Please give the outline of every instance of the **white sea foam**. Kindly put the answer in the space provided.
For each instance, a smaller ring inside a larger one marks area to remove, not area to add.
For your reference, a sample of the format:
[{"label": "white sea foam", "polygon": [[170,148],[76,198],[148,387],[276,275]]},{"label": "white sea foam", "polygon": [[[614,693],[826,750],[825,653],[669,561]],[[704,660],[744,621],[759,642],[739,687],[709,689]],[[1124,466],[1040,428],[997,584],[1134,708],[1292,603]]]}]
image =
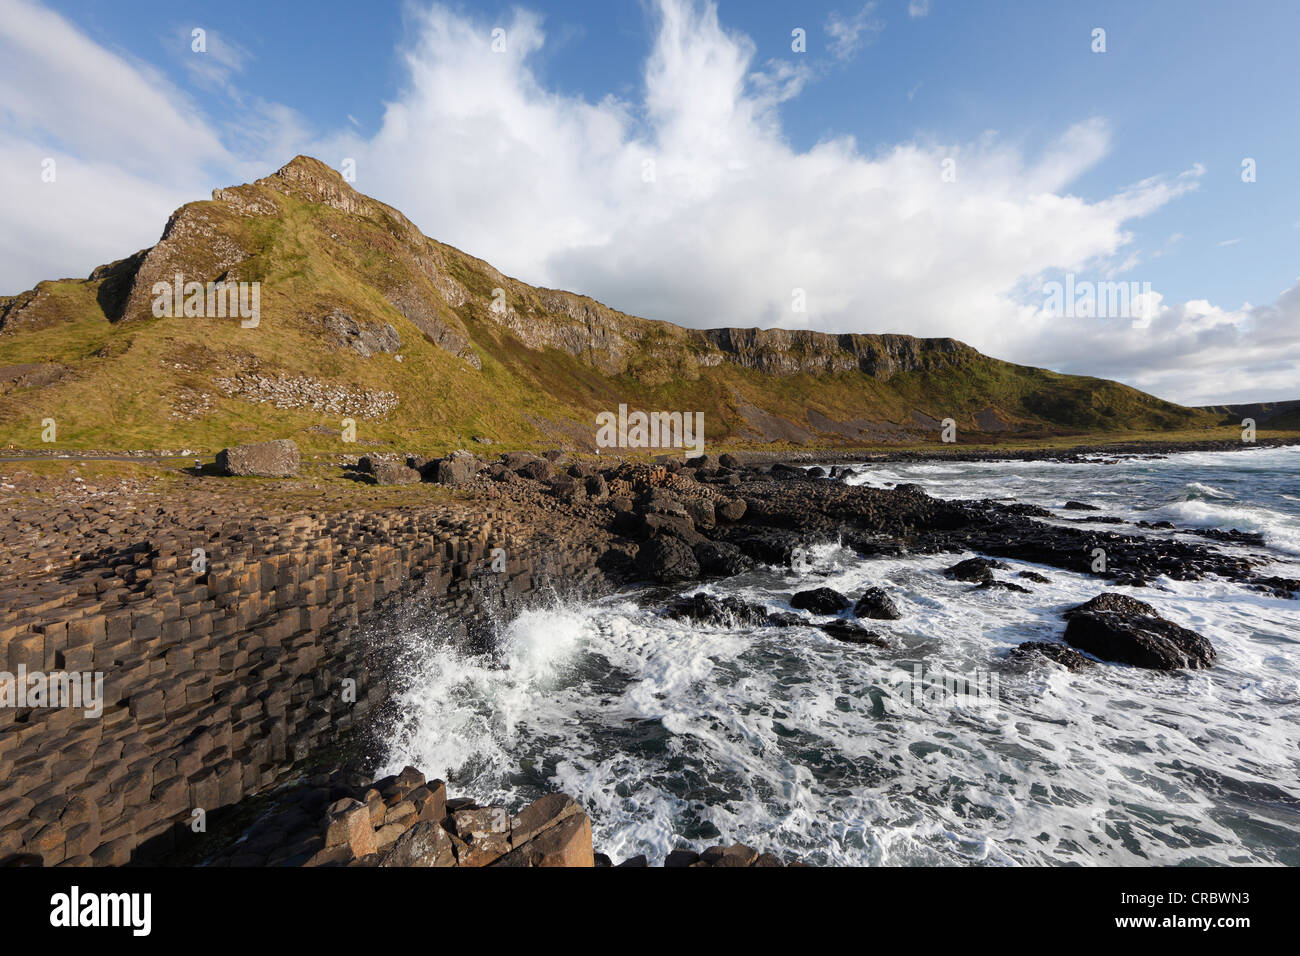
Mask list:
[{"label": "white sea foam", "polygon": [[[1227,581],[1159,581],[1144,589],[1117,588],[1089,577],[1015,562],[998,576],[1030,586],[1032,594],[977,590],[940,572],[963,555],[863,560],[835,544],[810,549],[808,566],[797,571],[767,569],[699,589],[784,609],[793,590],[825,584],[854,598],[872,584],[887,587],[905,614],[902,620],[870,622],[893,643],[889,650],[840,644],[812,627],[740,629],[686,625],[622,595],[587,605],[561,602],[528,612],[506,626],[494,657],[463,658],[435,638],[436,626],[410,635],[421,648],[384,761],[390,773],[408,763],[449,779],[453,793],[517,806],[550,790],[577,796],[593,817],[596,847],[618,860],[642,852],[658,863],[675,846],[737,841],[826,864],[1300,863],[1300,639],[1295,602],[1253,592]],[[1059,612],[1104,590],[1125,590],[1213,641],[1220,658],[1211,670],[1170,675],[1103,665],[1071,674],[1054,665],[999,670],[1007,649],[1023,641],[1059,639],[1064,627]],[[1185,525],[1201,517],[1205,527],[1255,518],[1270,541],[1291,514],[1270,515],[1224,476],[1154,480],[1170,463],[1144,461],[1125,466],[1146,518],[1173,508]],[[897,682],[919,665],[930,673],[998,675],[998,706],[914,706]],[[1059,465],[1042,501],[1081,497],[1088,478]],[[1053,469],[1015,463],[1025,483]],[[1051,579],[1046,585],[1014,577],[1030,567]],[[992,487],[998,476],[976,473],[966,485]],[[1194,484],[1225,493],[1185,497]]]}]

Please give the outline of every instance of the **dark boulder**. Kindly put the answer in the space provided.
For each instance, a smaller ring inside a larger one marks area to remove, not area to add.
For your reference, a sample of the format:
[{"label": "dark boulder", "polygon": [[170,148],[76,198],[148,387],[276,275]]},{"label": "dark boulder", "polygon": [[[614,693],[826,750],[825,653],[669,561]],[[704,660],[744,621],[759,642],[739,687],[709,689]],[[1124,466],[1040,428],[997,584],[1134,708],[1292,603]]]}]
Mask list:
[{"label": "dark boulder", "polygon": [[1010,514],[1027,517],[1052,518],[1057,516],[1049,510],[1039,506],[1023,503],[1009,503],[1001,506]]},{"label": "dark boulder", "polygon": [[882,588],[872,587],[865,592],[854,605],[855,617],[864,618],[890,620],[900,619],[903,615],[896,604]]},{"label": "dark boulder", "polygon": [[638,563],[645,574],[662,583],[674,583],[698,579],[700,573],[700,567],[689,545],[681,539],[669,536],[657,536],[641,545],[638,554]]},{"label": "dark boulder", "polygon": [[745,516],[747,508],[746,502],[742,499],[736,498],[729,498],[715,503],[715,514],[717,519],[730,523],[738,522]]},{"label": "dark boulder", "polygon": [[1002,581],[994,579],[990,576],[989,578],[980,582],[974,590],[1003,590],[1021,593],[1032,593],[1030,589],[1014,583]]},{"label": "dark boulder", "polygon": [[893,494],[902,496],[926,498],[928,496],[921,485],[914,483],[900,483],[892,489]]},{"label": "dark boulder", "polygon": [[968,582],[978,582],[993,581],[993,569],[1004,569],[1008,567],[1004,562],[982,557],[974,557],[960,562],[946,569],[943,573],[949,577]]},{"label": "dark boulder", "polygon": [[889,647],[888,642],[879,634],[869,630],[856,622],[841,620],[836,620],[815,626],[831,637],[846,643],[884,647]]},{"label": "dark boulder", "polygon": [[704,541],[693,546],[694,553],[703,573],[707,575],[728,577],[754,569],[755,562],[736,546],[725,542]]},{"label": "dark boulder", "polygon": [[478,462],[471,456],[463,454],[454,454],[433,463],[432,477],[435,482],[453,487],[463,486],[473,480],[478,470]]},{"label": "dark boulder", "polygon": [[1009,652],[1008,659],[1013,662],[1029,663],[1038,658],[1045,658],[1063,666],[1072,672],[1093,665],[1093,661],[1068,645],[1057,642],[1043,642],[1029,641],[1016,646]]},{"label": "dark boulder", "polygon": [[788,566],[792,564],[795,552],[803,547],[803,540],[800,534],[776,529],[765,529],[730,537],[727,539],[759,563],[780,566]]},{"label": "dark boulder", "polygon": [[1259,576],[1254,579],[1250,586],[1252,590],[1260,591],[1284,599],[1291,599],[1300,593],[1300,579],[1291,579],[1278,576]]},{"label": "dark boulder", "polygon": [[756,850],[746,845],[738,843],[730,846],[717,845],[708,848],[701,854],[700,863],[705,866],[739,868],[746,868],[754,865],[760,854]]},{"label": "dark boulder", "polygon": [[1101,510],[1096,506],[1072,500],[1064,503],[1064,510],[1079,511],[1096,511]]},{"label": "dark boulder", "polygon": [[647,540],[662,533],[682,540],[692,546],[702,543],[707,539],[695,530],[690,518],[683,515],[661,514],[649,514],[640,520],[634,536]]},{"label": "dark boulder", "polygon": [[518,468],[517,472],[520,476],[539,481],[548,481],[556,475],[554,465],[548,459],[535,459]]},{"label": "dark boulder", "polygon": [[507,452],[502,454],[501,459],[505,466],[513,471],[517,471],[527,465],[538,460],[539,457],[529,452],[518,451],[516,452]]},{"label": "dark boulder", "polygon": [[765,626],[768,622],[767,612],[762,608],[734,598],[718,598],[702,592],[687,598],[683,598],[668,608],[668,614],[672,617],[723,626]]},{"label": "dark boulder", "polygon": [[813,626],[806,618],[801,615],[791,612],[778,611],[770,613],[768,619],[769,626],[780,627]]},{"label": "dark boulder", "polygon": [[601,474],[592,474],[584,477],[584,487],[588,498],[594,502],[602,502],[608,498],[609,494],[606,479]]},{"label": "dark boulder", "polygon": [[1068,619],[1076,614],[1103,613],[1115,613],[1127,616],[1155,616],[1157,613],[1151,605],[1129,596],[1113,592],[1104,592],[1087,602],[1066,610],[1062,615]]},{"label": "dark boulder", "polygon": [[1128,596],[1107,592],[1064,612],[1068,622],[1064,637],[1067,643],[1098,658],[1150,669],[1169,670],[1210,667],[1217,656],[1212,644],[1202,635],[1161,618],[1152,606]]},{"label": "dark boulder", "polygon": [[401,462],[385,459],[371,459],[363,458],[358,468],[370,476],[373,483],[384,485],[401,485],[418,483],[421,479],[421,473]]},{"label": "dark boulder", "polygon": [[684,505],[686,513],[692,520],[696,528],[707,531],[715,526],[716,521],[714,501],[707,498],[690,498],[685,500]]},{"label": "dark boulder", "polygon": [[791,607],[817,614],[836,614],[849,607],[851,603],[848,598],[839,592],[829,587],[822,587],[794,593],[790,601]]},{"label": "dark boulder", "polygon": [[548,489],[553,496],[566,503],[572,503],[585,500],[586,494],[584,483],[574,478],[565,475],[549,480]]}]

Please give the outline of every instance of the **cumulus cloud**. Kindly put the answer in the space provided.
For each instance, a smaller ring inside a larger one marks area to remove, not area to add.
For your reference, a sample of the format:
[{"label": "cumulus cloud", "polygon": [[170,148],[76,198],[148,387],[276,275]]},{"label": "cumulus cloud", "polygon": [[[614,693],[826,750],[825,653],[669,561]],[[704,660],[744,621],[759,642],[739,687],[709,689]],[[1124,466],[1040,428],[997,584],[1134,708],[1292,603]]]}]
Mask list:
[{"label": "cumulus cloud", "polygon": [[1049,146],[1032,156],[990,134],[970,143],[905,143],[868,155],[850,138],[829,139],[804,152],[790,147],[781,130],[779,107],[807,78],[756,64],[753,43],[723,28],[712,5],[664,0],[641,101],[590,102],[545,90],[530,66],[530,56],[546,42],[540,19],[522,11],[506,26],[507,52],[491,52],[491,26],[435,5],[418,19],[405,55],[410,81],[373,138],[345,137],[331,152],[357,156],[360,188],[377,190],[430,232],[532,282],[581,290],[630,311],[693,326],[752,325],[956,336],[1014,359],[1034,317],[1022,317],[1024,286],[1052,270],[1104,270],[1131,242],[1124,225],[1196,187],[1202,170],[1146,179],[1093,203],[1068,193],[1069,186],[1109,152],[1112,131],[1102,118],[1089,118],[1064,128]]},{"label": "cumulus cloud", "polygon": [[929,15],[930,9],[930,0],[909,0],[908,7],[908,13],[911,18],[923,18]]},{"label": "cumulus cloud", "polygon": [[[796,150],[782,131],[781,106],[806,93],[815,78],[797,57],[759,64],[752,40],[721,25],[714,5],[696,0],[658,0],[654,42],[636,95],[592,101],[547,87],[534,65],[548,38],[540,15],[517,8],[506,22],[482,20],[438,4],[412,10],[399,56],[406,79],[372,136],[349,122],[327,136],[311,136],[288,107],[253,100],[236,130],[203,123],[158,183],[185,183],[207,162],[250,180],[302,150],[336,165],[355,158],[358,188],[405,211],[427,233],[473,253],[527,282],[582,291],[625,311],[697,327],[762,326],[955,336],[999,358],[1115,377],[1179,401],[1288,397],[1298,376],[1297,289],[1286,290],[1273,305],[1229,310],[1205,303],[1166,304],[1155,290],[1150,320],[1062,319],[1043,308],[1043,284],[1068,272],[1097,281],[1121,275],[1143,260],[1131,233],[1136,221],[1197,188],[1206,171],[1197,165],[1146,178],[1099,198],[1081,198],[1074,184],[1111,152],[1112,130],[1104,118],[1084,116],[1064,125],[1046,146],[1030,151],[992,131],[968,142],[911,141],[868,150],[846,135]],[[124,91],[146,76],[153,110],[179,134],[197,122],[181,96],[141,67],[99,50],[94,55]],[[111,135],[59,94],[16,111],[21,116],[55,115],[85,155],[112,157]],[[157,232],[164,187],[143,180],[125,160],[114,183],[96,170],[104,191]],[[15,40],[13,25],[0,16],[0,42],[30,58],[42,39]],[[129,130],[138,110],[123,93],[104,114]],[[863,43],[873,15],[870,3],[856,14],[864,26],[835,28]],[[114,257],[135,248],[122,223],[104,233],[117,241]],[[72,208],[46,232],[77,235]],[[0,0],[0,7],[52,18],[22,0]],[[48,250],[43,276],[67,257]],[[492,30],[506,31],[494,50]]]},{"label": "cumulus cloud", "polygon": [[1194,405],[1295,398],[1300,367],[1300,283],[1299,279],[1270,305],[1223,309],[1201,299],[1165,305],[1156,293],[1152,316],[1140,324],[1124,318],[1064,318],[1041,314],[1027,322],[1029,334],[1023,339],[1024,361],[1051,365],[1062,371],[1107,375],[1161,396]]}]

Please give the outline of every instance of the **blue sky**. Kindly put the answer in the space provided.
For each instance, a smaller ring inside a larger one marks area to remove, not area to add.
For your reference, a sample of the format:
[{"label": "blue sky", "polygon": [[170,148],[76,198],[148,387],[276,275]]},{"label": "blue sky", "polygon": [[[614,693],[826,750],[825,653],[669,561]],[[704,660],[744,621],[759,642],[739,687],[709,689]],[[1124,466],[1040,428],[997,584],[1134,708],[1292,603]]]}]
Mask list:
[{"label": "blue sky", "polygon": [[[0,275],[0,295],[18,292],[40,278],[79,273],[155,240],[159,210],[271,171],[297,152],[357,161],[357,188],[402,208],[430,235],[463,247],[527,281],[576,288],[625,310],[694,325],[741,324],[954,335],[1003,358],[1117,378],[1183,401],[1300,397],[1296,283],[1300,272],[1300,72],[1293,68],[1300,4],[1273,2],[775,2],[707,3],[688,0],[461,4],[325,2],[298,4],[0,0],[0,52],[51,87],[43,93],[0,80],[6,163],[27,164],[39,153],[80,165],[104,222],[68,240],[86,197],[71,183],[58,200],[28,197],[11,182],[10,234],[43,214],[45,237],[30,233]],[[1081,280],[1147,282],[1160,303],[1155,321],[1069,319],[1043,314],[1042,283],[1069,272]],[[653,201],[621,175],[640,170],[647,156],[659,165]],[[957,180],[947,192],[931,187],[928,170],[954,156]],[[139,133],[142,143],[83,114],[87,101]],[[506,28],[510,53],[491,61],[486,32]],[[811,310],[790,314],[788,289],[807,288]],[[131,90],[140,81],[163,100],[145,109]],[[207,54],[191,52],[192,28],[208,30]],[[807,30],[807,52],[791,51],[792,29]],[[1106,29],[1106,52],[1091,51],[1095,27]],[[1241,162],[1255,159],[1256,182],[1242,182]]]}]

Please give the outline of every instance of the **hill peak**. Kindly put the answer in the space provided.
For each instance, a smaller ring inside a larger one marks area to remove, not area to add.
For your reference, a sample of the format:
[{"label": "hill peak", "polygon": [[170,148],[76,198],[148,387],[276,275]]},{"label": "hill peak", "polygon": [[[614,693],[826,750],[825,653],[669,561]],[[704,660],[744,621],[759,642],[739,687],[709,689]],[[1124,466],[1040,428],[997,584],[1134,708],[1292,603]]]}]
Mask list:
[{"label": "hill peak", "polygon": [[267,177],[258,182],[267,183],[275,177],[286,182],[301,184],[324,194],[341,190],[356,193],[340,172],[314,157],[298,155],[277,170],[272,177]]},{"label": "hill peak", "polygon": [[[266,187],[301,200],[324,204],[348,213],[367,215],[380,205],[354,189],[340,172],[316,158],[300,154],[281,167],[272,175],[258,180],[252,185]],[[235,186],[224,190],[214,190],[213,199],[227,199],[231,193],[244,187]]]}]

